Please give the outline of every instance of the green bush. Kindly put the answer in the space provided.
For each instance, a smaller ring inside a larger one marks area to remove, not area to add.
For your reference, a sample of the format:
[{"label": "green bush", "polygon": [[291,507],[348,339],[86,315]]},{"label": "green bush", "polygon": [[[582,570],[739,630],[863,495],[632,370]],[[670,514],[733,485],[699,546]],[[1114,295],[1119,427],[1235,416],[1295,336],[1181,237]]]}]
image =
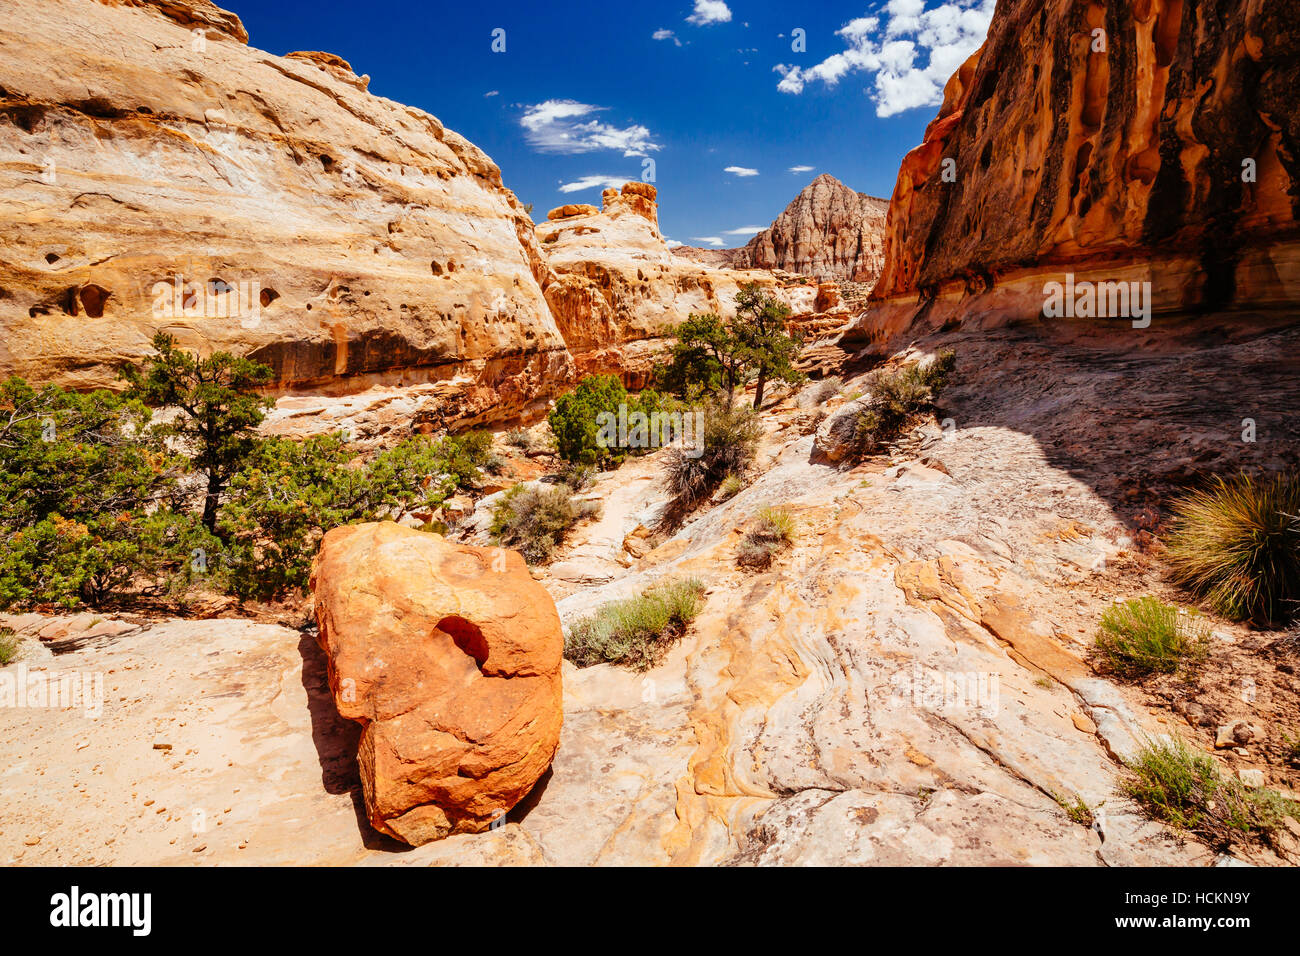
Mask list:
[{"label": "green bush", "polygon": [[103,390],[81,395],[51,385],[38,391],[16,377],[0,385],[0,608],[52,604],[71,609],[83,604],[98,606],[136,591],[155,591],[168,587],[188,569],[191,549],[210,543],[210,539],[183,510],[184,497],[177,482],[187,463],[167,448],[159,431],[151,427],[151,412],[141,403]]},{"label": "green bush", "polygon": [[1208,648],[1210,628],[1195,612],[1183,611],[1150,595],[1111,606],[1103,613],[1096,642],[1097,649],[1112,670],[1122,675],[1134,677],[1154,672],[1173,674],[1188,662],[1204,658]]},{"label": "green bush", "polygon": [[1250,619],[1264,625],[1284,622],[1294,617],[1300,600],[1300,471],[1258,479],[1243,475],[1231,480],[1217,479],[1212,487],[1195,492],[1173,504],[1173,528],[1167,542],[1168,554],[1176,580],[1207,600],[1219,613],[1236,620]]},{"label": "green bush", "polygon": [[755,524],[743,537],[738,547],[737,562],[740,566],[762,569],[770,567],[775,556],[793,543],[795,536],[795,522],[793,517],[785,508],[763,507],[759,512]]},{"label": "green bush", "polygon": [[1128,764],[1132,777],[1124,785],[1124,792],[1139,803],[1153,817],[1172,826],[1194,832],[1215,844],[1226,845],[1235,836],[1249,835],[1267,838],[1289,816],[1300,819],[1300,805],[1271,790],[1246,788],[1239,780],[1224,777],[1212,757],[1190,750],[1183,741],[1175,738],[1168,741],[1149,741]]},{"label": "green bush", "polygon": [[742,479],[753,463],[761,436],[761,429],[756,414],[750,409],[728,406],[722,402],[713,402],[704,410],[703,448],[695,452],[675,445],[665,456],[664,473],[668,489],[681,509],[689,509],[712,494],[725,479],[733,475]]},{"label": "green bush", "polygon": [[890,371],[879,371],[872,376],[869,387],[871,405],[860,414],[855,424],[853,439],[854,450],[858,458],[873,453],[884,444],[897,438],[912,417],[932,408],[940,393],[950,381],[955,367],[955,353],[951,350],[943,350],[932,358]]},{"label": "green bush", "polygon": [[630,396],[619,379],[612,375],[590,375],[583,378],[574,391],[561,396],[547,417],[560,457],[568,462],[603,468],[617,466],[630,454],[640,454],[651,450],[649,445],[642,447],[620,447],[616,428],[606,427],[606,422],[619,420],[620,406],[624,407],[627,419],[639,412],[648,416],[655,412],[669,410],[662,396],[653,389],[647,389],[636,396]]},{"label": "green bush", "polygon": [[739,475],[733,474],[723,480],[719,488],[719,494],[722,501],[729,500],[743,490],[745,486],[744,480]]},{"label": "green bush", "polygon": [[261,441],[250,459],[231,482],[218,527],[226,542],[222,557],[223,581],[241,599],[271,599],[306,587],[312,561],[324,534],[336,526],[385,518],[399,518],[414,510],[432,511],[439,507],[460,481],[471,481],[478,471],[471,463],[475,452],[454,439],[412,438],[364,463],[336,434],[296,441],[278,437]]},{"label": "green bush", "polygon": [[696,578],[661,583],[634,597],[604,605],[593,615],[575,623],[565,641],[565,657],[580,668],[605,663],[619,664],[638,671],[645,671],[659,663],[673,643],[681,637],[702,606],[703,584]]},{"label": "green bush", "polygon": [[494,506],[490,534],[497,545],[518,550],[529,564],[544,564],[550,560],[555,550],[579,521],[594,514],[597,509],[595,505],[574,503],[568,487],[560,486],[543,489],[517,484],[506,492]]}]

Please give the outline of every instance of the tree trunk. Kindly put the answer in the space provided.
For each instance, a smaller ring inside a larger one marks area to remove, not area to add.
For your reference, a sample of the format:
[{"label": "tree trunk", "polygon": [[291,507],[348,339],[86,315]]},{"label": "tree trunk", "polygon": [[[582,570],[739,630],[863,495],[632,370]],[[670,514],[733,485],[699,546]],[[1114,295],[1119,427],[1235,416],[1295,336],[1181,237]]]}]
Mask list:
[{"label": "tree trunk", "polygon": [[221,484],[219,477],[215,474],[210,474],[208,480],[208,486],[203,510],[202,523],[209,532],[215,534],[217,514]]},{"label": "tree trunk", "polygon": [[761,410],[767,374],[767,370],[765,366],[760,366],[756,387],[756,394],[753,408],[756,412]]}]

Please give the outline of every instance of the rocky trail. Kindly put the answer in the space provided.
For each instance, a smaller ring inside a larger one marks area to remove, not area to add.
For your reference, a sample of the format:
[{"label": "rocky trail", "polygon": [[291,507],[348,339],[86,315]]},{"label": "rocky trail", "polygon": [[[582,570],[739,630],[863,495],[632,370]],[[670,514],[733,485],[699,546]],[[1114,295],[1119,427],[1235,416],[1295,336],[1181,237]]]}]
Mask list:
[{"label": "rocky trail", "polygon": [[[1217,623],[1213,671],[1198,712],[1182,697],[1100,678],[1087,663],[1097,619],[1111,600],[1165,590],[1139,516],[1153,499],[1201,471],[1295,456],[1296,434],[1272,427],[1300,397],[1282,358],[1296,347],[1296,331],[1240,324],[1210,348],[1189,345],[1215,336],[1213,320],[1136,348],[1126,333],[1089,340],[1044,327],[941,340],[958,351],[958,376],[936,420],[889,456],[847,469],[812,462],[814,417],[791,394],[770,411],[756,479],[732,499],[704,510],[665,540],[634,535],[664,503],[657,452],[600,477],[588,493],[604,505],[539,577],[568,625],[603,603],[672,577],[697,576],[707,585],[705,609],[662,664],[643,675],[608,665],[564,669],[564,728],[552,767],[501,828],[407,849],[366,826],[355,760],[356,728],[335,713],[315,640],[296,628],[236,620],[146,622],[121,628],[86,615],[52,626],[48,618],[9,619],[27,638],[29,667],[104,674],[105,704],[98,720],[74,709],[8,709],[0,756],[11,798],[0,810],[0,858],[20,863],[701,864],[1212,864],[1217,852],[1151,822],[1118,792],[1122,760],[1149,734],[1213,735],[1219,721],[1249,718],[1275,738],[1295,716],[1287,672],[1262,673],[1285,658],[1251,664],[1260,694],[1250,704],[1233,693],[1231,649],[1269,636]],[[761,574],[737,568],[734,547],[759,508],[772,503],[790,508],[799,523],[795,546]],[[1224,753],[1228,769],[1262,768],[1281,790],[1296,784],[1253,745]],[[1300,844],[1287,832],[1274,850],[1236,846],[1233,855],[1259,864],[1300,861]],[[1058,802],[1081,800],[1096,813],[1092,828],[1072,821]],[[1240,418],[1258,419],[1258,442],[1240,441]],[[866,373],[847,371],[846,392]]]}]

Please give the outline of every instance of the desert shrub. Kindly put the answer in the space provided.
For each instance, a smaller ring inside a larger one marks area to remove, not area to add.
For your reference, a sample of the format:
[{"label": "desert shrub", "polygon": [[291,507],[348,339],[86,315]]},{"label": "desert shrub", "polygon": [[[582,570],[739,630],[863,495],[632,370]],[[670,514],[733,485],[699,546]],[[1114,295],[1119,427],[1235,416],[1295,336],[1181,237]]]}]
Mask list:
[{"label": "desert shrub", "polygon": [[507,444],[520,450],[526,453],[534,451],[538,444],[529,430],[522,428],[516,428],[508,431],[505,436],[505,440]]},{"label": "desert shrub", "polygon": [[575,493],[582,491],[591,486],[595,478],[596,470],[593,466],[589,465],[566,462],[556,474],[561,484],[565,485]]},{"label": "desert shrub", "polygon": [[749,409],[728,406],[722,402],[713,402],[705,409],[702,447],[693,450],[675,446],[665,456],[664,473],[669,492],[681,507],[689,508],[706,498],[729,476],[743,477],[753,463],[762,431],[755,413]]},{"label": "desert shrub", "polygon": [[473,452],[453,442],[414,437],[364,463],[336,434],[296,441],[280,437],[262,441],[244,468],[232,479],[218,526],[226,542],[221,551],[222,578],[233,593],[244,599],[268,599],[305,588],[314,556],[325,533],[336,526],[388,517],[396,519],[414,510],[434,511],[467,475],[466,466]]},{"label": "desert shrub", "polygon": [[17,659],[20,649],[19,640],[11,628],[0,628],[0,666],[5,666]]},{"label": "desert shrub", "polygon": [[1146,596],[1110,606],[1102,615],[1096,647],[1110,669],[1122,675],[1135,677],[1154,672],[1174,673],[1187,663],[1205,657],[1211,628],[1194,612],[1183,611],[1152,596]]},{"label": "desert shrub", "polygon": [[535,488],[519,484],[508,490],[494,506],[490,533],[494,541],[501,546],[518,550],[529,564],[543,564],[550,560],[555,550],[579,521],[594,514],[597,507],[589,503],[580,504],[573,501],[568,487]]},{"label": "desert shrub", "polygon": [[647,389],[636,396],[630,396],[620,380],[614,375],[590,376],[582,378],[575,390],[559,397],[547,418],[560,457],[568,462],[603,468],[617,466],[630,454],[643,453],[650,450],[648,442],[636,446],[630,439],[627,447],[621,445],[616,425],[622,406],[629,421],[637,412],[648,415],[665,408],[664,398],[653,389]]},{"label": "desert shrub", "polygon": [[719,488],[719,496],[722,501],[728,500],[736,495],[745,487],[744,481],[739,475],[733,474],[723,480]]},{"label": "desert shrub", "polygon": [[1294,618],[1300,598],[1300,471],[1256,479],[1245,474],[1230,480],[1218,479],[1211,487],[1192,493],[1173,504],[1173,527],[1166,544],[1176,580],[1207,600],[1221,614],[1236,620],[1250,619],[1261,624],[1278,623]]},{"label": "desert shrub", "polygon": [[681,637],[702,606],[703,584],[695,578],[661,583],[634,597],[604,605],[593,615],[575,623],[565,641],[565,657],[580,668],[602,663],[616,663],[642,672],[659,663],[674,641]]},{"label": "desert shrub", "polygon": [[38,391],[15,377],[0,384],[0,608],[52,604],[71,609],[83,604],[97,606],[135,592],[167,587],[188,564],[190,549],[208,540],[183,511],[184,496],[178,482],[187,462],[168,450],[159,431],[151,427],[151,413],[142,403],[103,390],[81,395],[51,385]]},{"label": "desert shrub", "polygon": [[944,350],[929,359],[893,370],[877,372],[872,376],[869,387],[871,405],[862,411],[855,423],[852,444],[858,458],[874,452],[882,445],[898,437],[912,417],[932,408],[940,393],[950,381],[955,367],[955,353],[951,350]]},{"label": "desert shrub", "polygon": [[759,510],[756,522],[744,536],[738,546],[737,563],[744,567],[764,569],[770,566],[776,554],[793,544],[795,533],[795,522],[793,516],[783,508],[765,507]]},{"label": "desert shrub", "polygon": [[843,387],[842,379],[833,376],[820,380],[807,389],[811,402],[815,405],[821,405],[837,395]]},{"label": "desert shrub", "polygon": [[1148,741],[1128,764],[1132,776],[1124,785],[1124,792],[1137,802],[1153,817],[1172,826],[1196,833],[1214,844],[1225,845],[1235,836],[1252,835],[1267,838],[1289,816],[1300,819],[1300,805],[1267,788],[1249,789],[1237,779],[1224,777],[1212,757],[1193,751],[1180,739]]}]

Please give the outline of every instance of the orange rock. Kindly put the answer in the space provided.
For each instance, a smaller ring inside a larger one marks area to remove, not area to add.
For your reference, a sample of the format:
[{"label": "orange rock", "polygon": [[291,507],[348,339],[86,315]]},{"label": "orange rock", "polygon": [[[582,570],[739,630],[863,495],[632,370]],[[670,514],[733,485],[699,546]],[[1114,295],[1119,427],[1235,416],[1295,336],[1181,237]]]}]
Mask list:
[{"label": "orange rock", "polygon": [[415,846],[455,833],[481,831],[522,800],[549,766],[557,749],[562,721],[561,659],[564,640],[558,615],[549,594],[532,579],[522,558],[514,552],[453,544],[436,535],[384,522],[336,528],[326,535],[312,572],[320,645],[326,653],[330,685],[340,714],[363,725],[358,754],[368,817],[375,829]]},{"label": "orange rock", "polygon": [[555,220],[590,215],[595,215],[600,212],[595,206],[588,204],[567,204],[551,210],[547,215],[548,220]]},{"label": "orange rock", "polygon": [[621,191],[622,195],[635,195],[643,197],[652,202],[657,201],[657,188],[651,184],[638,181],[632,181],[624,184]]}]

